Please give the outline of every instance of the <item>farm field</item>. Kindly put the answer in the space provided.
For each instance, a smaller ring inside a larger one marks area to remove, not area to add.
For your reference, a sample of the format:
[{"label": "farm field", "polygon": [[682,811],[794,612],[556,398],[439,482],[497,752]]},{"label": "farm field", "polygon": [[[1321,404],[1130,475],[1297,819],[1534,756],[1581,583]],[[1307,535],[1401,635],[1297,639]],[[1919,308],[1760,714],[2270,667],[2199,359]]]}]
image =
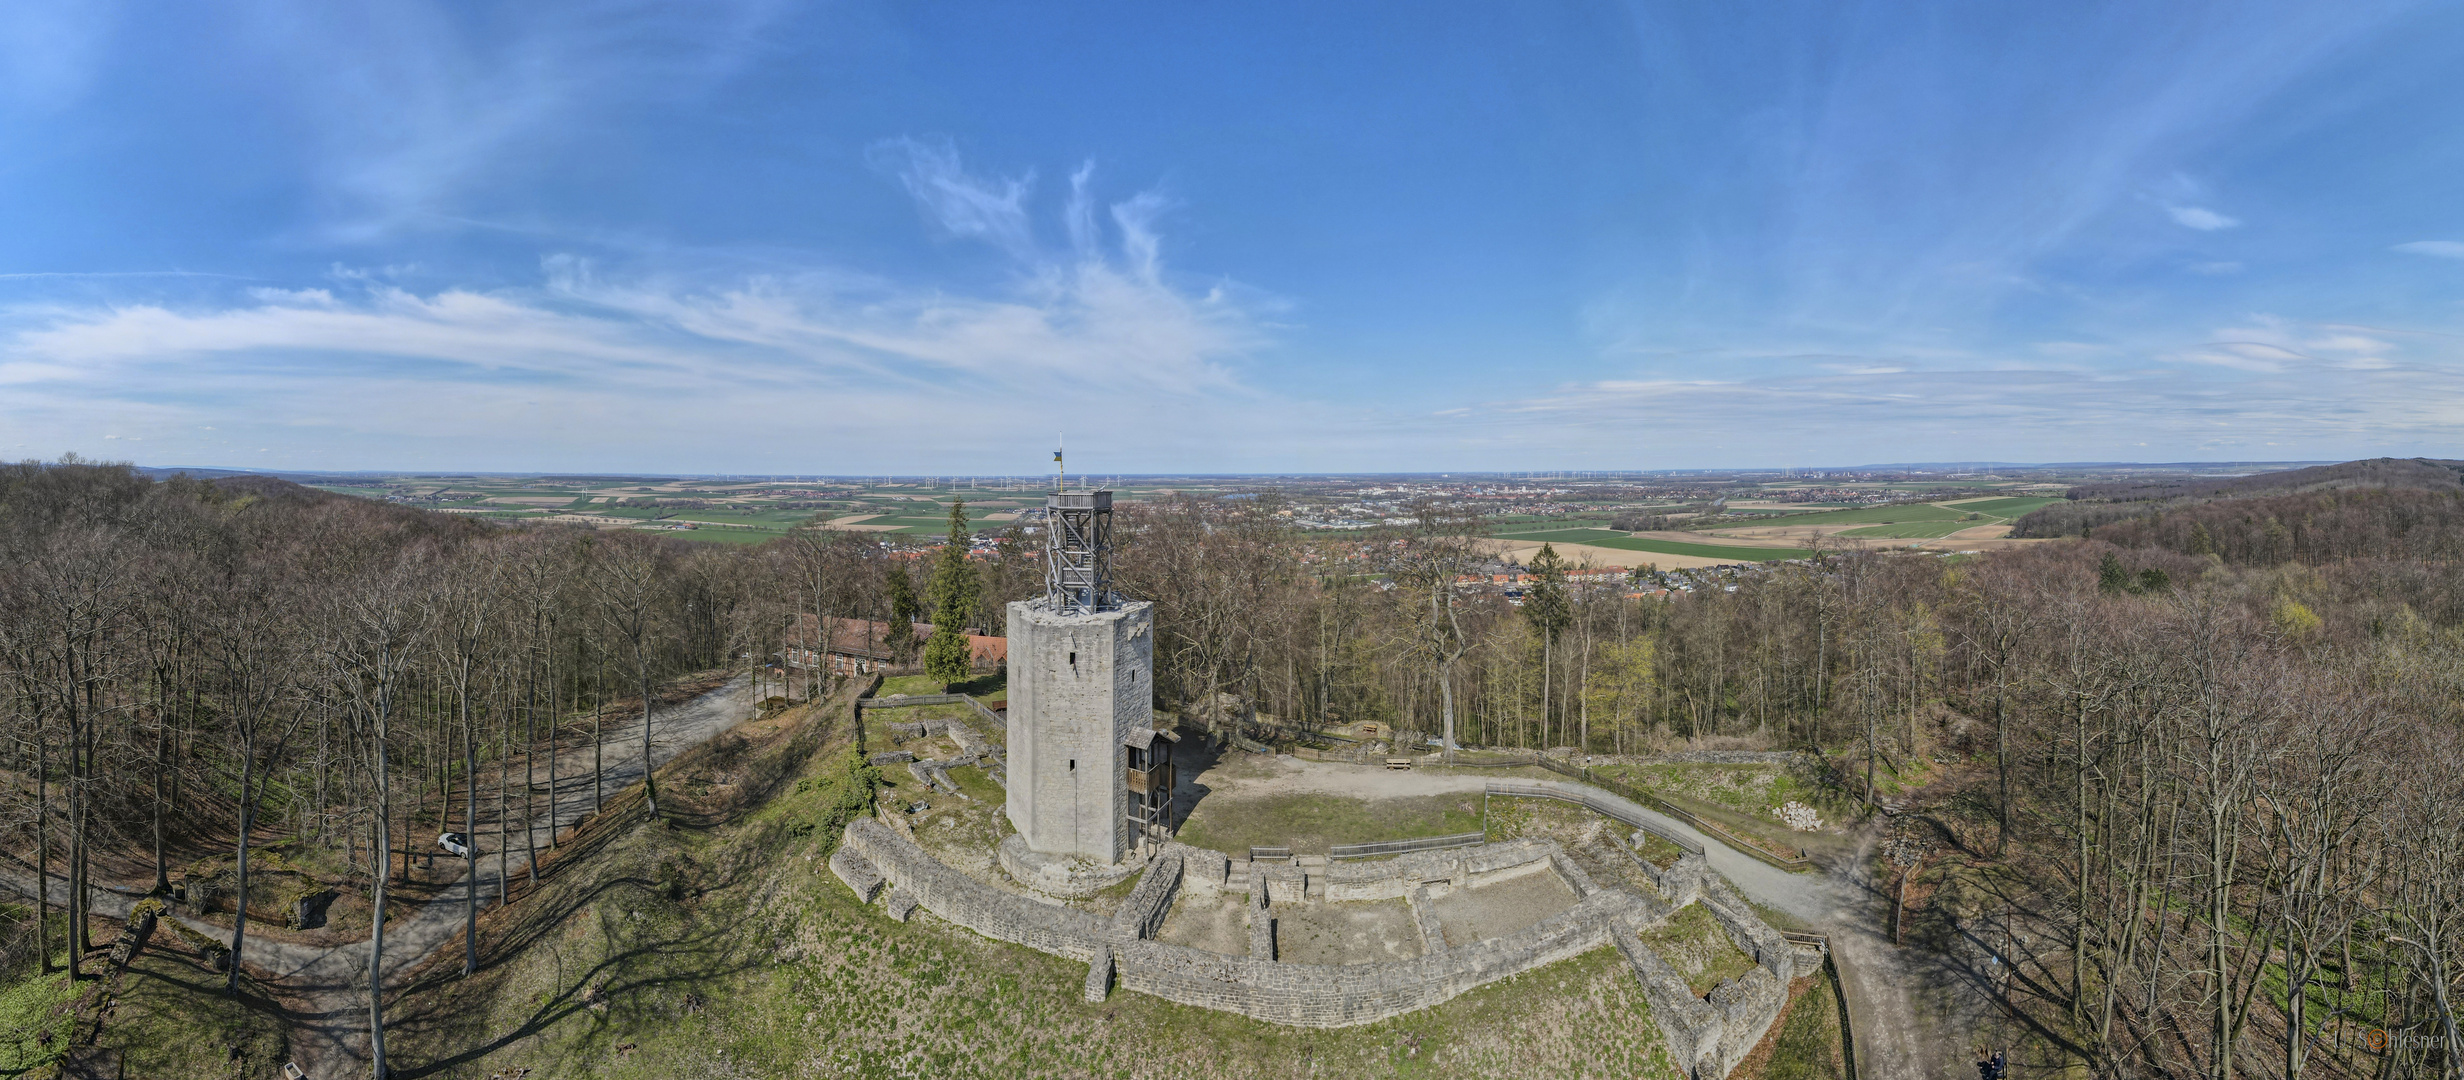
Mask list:
[{"label": "farm field", "polygon": [[1961,501],[1943,504],[1964,512],[1975,512],[1989,516],[2015,520],[2044,506],[2067,501],[2058,497],[2011,497]]},{"label": "farm field", "polygon": [[1938,539],[1982,526],[2005,525],[2038,508],[2061,499],[2044,497],[1987,497],[1944,503],[1899,504],[1795,515],[1770,520],[1767,527],[1810,528],[1852,539]]},{"label": "farm field", "polygon": [[1887,524],[1858,527],[1839,532],[1839,536],[1858,539],[1932,539],[1944,537],[1977,526],[1977,522],[1961,520],[1925,521]]},{"label": "farm field", "polygon": [[[891,535],[938,536],[945,530],[951,500],[965,499],[971,523],[979,530],[996,530],[1017,519],[1020,511],[1041,506],[1050,476],[974,483],[927,479],[767,479],[755,481],[664,477],[570,476],[383,475],[317,478],[309,486],[331,492],[501,520],[554,521],[596,528],[637,528],[667,531],[682,539],[723,544],[761,543],[811,524]],[[1116,495],[1126,501],[1184,492],[1206,494],[1234,490],[1227,484],[1161,484],[1149,482],[1119,485]]]},{"label": "farm field", "polygon": [[1889,505],[1788,515],[1774,520],[1770,523],[1789,525],[1888,524],[1924,521],[1958,521],[1966,511],[1928,503],[1902,503]]}]

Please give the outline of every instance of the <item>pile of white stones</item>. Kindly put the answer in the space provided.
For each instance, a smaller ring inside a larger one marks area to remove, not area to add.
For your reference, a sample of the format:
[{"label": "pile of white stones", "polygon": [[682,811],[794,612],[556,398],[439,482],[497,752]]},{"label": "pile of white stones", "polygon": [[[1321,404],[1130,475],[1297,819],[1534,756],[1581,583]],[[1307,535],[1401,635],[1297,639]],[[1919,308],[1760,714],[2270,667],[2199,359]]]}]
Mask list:
[{"label": "pile of white stones", "polygon": [[1822,823],[1816,811],[1796,801],[1789,801],[1774,810],[1775,815],[1792,829],[1799,831],[1813,831],[1822,828]]}]

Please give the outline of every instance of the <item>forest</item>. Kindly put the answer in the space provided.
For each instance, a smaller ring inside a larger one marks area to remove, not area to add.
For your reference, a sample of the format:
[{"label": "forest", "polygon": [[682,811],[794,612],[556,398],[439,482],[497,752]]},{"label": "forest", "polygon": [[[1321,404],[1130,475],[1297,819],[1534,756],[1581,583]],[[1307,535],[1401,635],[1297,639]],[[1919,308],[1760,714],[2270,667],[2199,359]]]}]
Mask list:
[{"label": "forest", "polygon": [[[1576,582],[1547,555],[1521,602],[1459,582],[1483,558],[1484,523],[1467,508],[1424,503],[1414,524],[1332,538],[1294,532],[1275,498],[1156,500],[1122,508],[1115,587],[1157,605],[1157,705],[1191,729],[1288,742],[1330,724],[1376,718],[1414,739],[1602,757],[1689,747],[1812,750],[1839,798],[1867,807],[1922,796],[1932,827],[1984,869],[1971,886],[2029,945],[2007,1007],[2100,1076],[2343,1076],[2355,1059],[2317,1049],[2351,1028],[2398,1032],[2390,1074],[2451,1071],[2464,1057],[2450,1005],[2464,961],[2464,789],[2457,736],[2464,719],[2464,505],[2455,491],[2397,481],[2363,487],[2167,492],[2136,507],[2043,544],[1972,558],[1827,550],[1691,592]],[[252,847],[349,867],[368,878],[379,926],[388,882],[409,874],[412,834],[469,827],[525,777],[592,772],[610,731],[648,738],[670,683],[764,671],[815,615],[1000,629],[1000,604],[1041,592],[1040,551],[1014,527],[989,559],[858,533],[811,529],[753,548],[700,545],[652,533],[507,526],[308,490],[267,478],[149,480],[125,466],[68,461],[0,467],[0,837],[19,893],[0,944],[8,978],[91,964],[101,932],[30,882],[59,879],[76,898],[106,884],[162,887],[175,867],[228,859],[245,895]],[[1892,795],[1889,776],[1949,761],[1935,790]],[[830,686],[790,679],[777,693],[811,698]]]}]

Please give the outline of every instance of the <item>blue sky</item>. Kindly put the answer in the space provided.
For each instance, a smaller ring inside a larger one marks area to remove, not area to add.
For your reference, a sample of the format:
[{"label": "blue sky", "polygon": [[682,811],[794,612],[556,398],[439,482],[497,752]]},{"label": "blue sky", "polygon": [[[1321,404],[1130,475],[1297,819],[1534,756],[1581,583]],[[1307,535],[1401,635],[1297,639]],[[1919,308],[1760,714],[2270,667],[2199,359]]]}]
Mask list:
[{"label": "blue sky", "polygon": [[816,473],[1038,472],[1064,430],[1076,465],[1118,472],[1690,468],[1938,460],[2191,460],[2464,454],[2464,79],[2464,6],[2366,3],[1213,5],[227,3],[156,8],[91,0],[21,0],[0,23],[0,454],[245,467]]}]

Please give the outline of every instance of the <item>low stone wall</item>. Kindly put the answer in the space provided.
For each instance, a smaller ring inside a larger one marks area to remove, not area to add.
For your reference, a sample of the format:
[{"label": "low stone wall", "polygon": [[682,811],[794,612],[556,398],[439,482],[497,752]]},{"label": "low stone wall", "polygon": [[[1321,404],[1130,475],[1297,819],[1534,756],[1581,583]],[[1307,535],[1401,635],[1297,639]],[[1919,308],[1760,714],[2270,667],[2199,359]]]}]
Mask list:
[{"label": "low stone wall", "polygon": [[1010,834],[997,846],[996,855],[999,865],[1013,879],[1043,894],[1056,897],[1081,898],[1118,884],[1144,869],[1145,863],[1131,862],[1114,865],[1098,864],[1082,858],[1048,855],[1030,851],[1020,835]]},{"label": "low stone wall", "polygon": [[873,818],[861,818],[847,825],[844,843],[898,890],[904,891],[936,915],[981,934],[1074,960],[1093,961],[1108,934],[1105,920],[1089,912],[1043,903],[990,886],[946,866],[909,840]]},{"label": "low stone wall", "polygon": [[[891,826],[867,817],[850,823],[830,869],[863,898],[887,889],[890,913],[901,920],[919,908],[985,936],[1090,964],[1083,988],[1087,1001],[1102,1001],[1113,985],[1176,1002],[1293,1026],[1331,1028],[1370,1023],[1433,1006],[1486,984],[1614,943],[1632,966],[1677,1061],[1698,1079],[1725,1076],[1760,1041],[1786,1003],[1788,979],[1821,963],[1761,921],[1741,896],[1694,854],[1660,873],[1666,899],[1596,885],[1551,842],[1530,840],[1408,855],[1385,861],[1312,867],[1254,863],[1172,843],[1161,848],[1130,895],[1110,919],[996,888],[945,866]],[[1305,898],[1313,870],[1325,879],[1321,894],[1332,900],[1405,898],[1410,904],[1425,950],[1413,960],[1334,966],[1279,963],[1274,955],[1272,902]],[[1448,947],[1430,905],[1434,897],[1454,888],[1547,870],[1562,874],[1580,897],[1573,906],[1511,934]],[[1686,903],[1700,902],[1760,965],[1743,978],[1725,982],[1702,999],[1636,933]],[[1152,940],[1184,886],[1209,893],[1248,889],[1251,955],[1234,956]]]},{"label": "low stone wall", "polygon": [[1619,930],[1617,943],[1637,975],[1675,1059],[1696,1078],[1722,1077],[1735,1068],[1765,1035],[1787,1002],[1789,980],[1820,969],[1820,951],[1800,948],[1760,919],[1729,883],[1704,867],[1686,865],[1696,857],[1690,856],[1669,870],[1667,877],[1688,889],[1684,902],[1701,903],[1741,949],[1754,957],[1758,966],[1742,978],[1725,981],[1703,998],[1695,998],[1686,980],[1641,942],[1635,931],[1666,913],[1654,910]]},{"label": "low stone wall", "polygon": [[1727,1069],[1719,1065],[1719,1048],[1726,1021],[1717,1008],[1694,996],[1686,979],[1642,942],[1637,933],[1645,921],[1637,919],[1617,928],[1615,943],[1634,971],[1650,1005],[1652,1017],[1662,1031],[1672,1059],[1687,1076],[1699,1079],[1725,1075]]},{"label": "low stone wall", "polygon": [[[1099,979],[1175,1002],[1235,1012],[1262,1020],[1311,1027],[1338,1027],[1367,1023],[1431,1006],[1482,985],[1608,944],[1615,926],[1641,909],[1631,893],[1598,890],[1567,910],[1510,935],[1434,952],[1410,961],[1335,967],[1276,963],[1271,957],[1235,957],[1146,939],[1162,917],[1189,861],[1189,849],[1166,848],[1113,921],[1003,891],[948,868],[883,823],[866,817],[848,825],[842,850],[854,858],[833,861],[833,871],[860,891],[868,869],[890,884],[892,897],[903,907],[912,904],[983,935],[1091,964],[1087,992],[1094,995]],[[1547,846],[1543,850],[1468,860],[1475,872],[1494,873],[1515,867],[1497,864],[1524,855],[1515,864],[1549,866]],[[1259,907],[1252,919],[1270,917]]]},{"label": "low stone wall", "polygon": [[1369,1023],[1433,1006],[1471,989],[1607,945],[1618,916],[1627,914],[1635,902],[1628,893],[1603,891],[1556,915],[1517,932],[1405,961],[1337,966],[1285,964],[1146,941],[1130,941],[1115,946],[1116,970],[1120,986],[1182,1004],[1211,1008],[1293,1026],[1332,1028]]},{"label": "low stone wall", "polygon": [[843,843],[829,859],[830,870],[865,903],[871,903],[883,885],[883,878],[870,863]]},{"label": "low stone wall", "polygon": [[1447,948],[1440,922],[1435,913],[1432,894],[1425,885],[1414,885],[1408,900],[1420,936],[1424,955],[1440,952]]},{"label": "low stone wall", "polygon": [[1112,917],[1110,931],[1114,938],[1153,938],[1169,911],[1185,872],[1185,863],[1180,853],[1189,849],[1171,843],[1153,860],[1135,888]]},{"label": "low stone wall", "polygon": [[1787,983],[1774,975],[1768,968],[1758,967],[1740,979],[1723,982],[1706,996],[1705,1003],[1718,1010],[1722,1019],[1717,1075],[1724,1076],[1742,1062],[1769,1029],[1787,1002]]},{"label": "low stone wall", "polygon": [[1799,969],[1797,947],[1753,912],[1748,901],[1725,880],[1715,875],[1708,875],[1703,882],[1699,901],[1727,931],[1739,948],[1754,957],[1755,961],[1783,982],[1812,973],[1812,968]]},{"label": "low stone wall", "polygon": [[1455,889],[1506,879],[1549,867],[1554,846],[1530,839],[1502,843],[1411,853],[1386,860],[1351,861],[1314,869],[1324,877],[1326,899],[1340,901],[1406,898],[1417,886],[1428,885],[1433,896],[1443,896]]}]

